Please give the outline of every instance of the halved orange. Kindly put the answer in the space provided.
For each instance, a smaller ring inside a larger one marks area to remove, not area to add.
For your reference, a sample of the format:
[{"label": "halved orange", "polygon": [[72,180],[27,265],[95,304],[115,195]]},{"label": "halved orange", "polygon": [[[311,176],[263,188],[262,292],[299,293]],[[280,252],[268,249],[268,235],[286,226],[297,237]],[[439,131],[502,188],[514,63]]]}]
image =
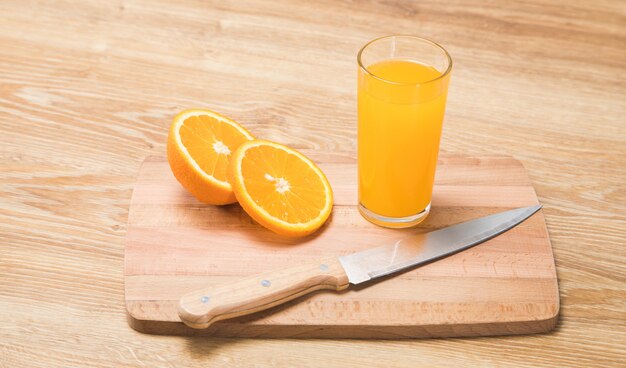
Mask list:
[{"label": "halved orange", "polygon": [[312,161],[297,151],[280,144],[263,140],[255,140],[242,143],[234,153],[230,162],[228,173],[236,197],[243,209],[256,221],[267,228],[279,234],[296,237],[310,234],[323,225],[331,213],[333,201],[332,189],[325,175]]},{"label": "halved orange", "polygon": [[196,109],[184,110],[176,116],[170,128],[167,145],[167,156],[172,172],[181,185],[199,200],[208,204],[221,205],[237,202],[232,187],[227,178],[227,168],[233,152],[244,142],[254,139],[250,133],[236,122],[210,110]]}]

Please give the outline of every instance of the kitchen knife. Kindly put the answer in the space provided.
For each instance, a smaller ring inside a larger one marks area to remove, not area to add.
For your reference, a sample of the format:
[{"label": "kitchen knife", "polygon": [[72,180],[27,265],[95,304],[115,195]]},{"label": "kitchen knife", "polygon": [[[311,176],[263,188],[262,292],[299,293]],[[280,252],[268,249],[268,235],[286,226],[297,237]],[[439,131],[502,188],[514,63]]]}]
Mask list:
[{"label": "kitchen knife", "polygon": [[314,263],[300,265],[259,275],[248,277],[212,288],[198,290],[185,295],[180,299],[178,313],[183,322],[192,328],[205,328],[217,321],[254,313],[275,306],[320,289],[342,290],[354,285],[443,258],[474,246],[505,232],[523,221],[539,210],[542,206],[538,205],[508,211],[465,222],[427,233],[416,234],[400,239],[394,243],[339,257],[328,258]]}]

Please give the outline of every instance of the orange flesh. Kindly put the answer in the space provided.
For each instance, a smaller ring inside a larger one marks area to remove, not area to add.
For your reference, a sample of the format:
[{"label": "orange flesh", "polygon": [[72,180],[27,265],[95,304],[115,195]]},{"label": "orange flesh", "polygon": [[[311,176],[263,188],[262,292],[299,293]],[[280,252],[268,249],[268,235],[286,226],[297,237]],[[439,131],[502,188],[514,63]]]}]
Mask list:
[{"label": "orange flesh", "polygon": [[[227,169],[230,156],[239,145],[248,139],[240,133],[237,129],[230,125],[207,115],[201,115],[188,117],[181,126],[179,132],[182,143],[187,150],[189,154],[204,172],[214,177],[220,181],[227,182]],[[226,147],[230,153],[225,153]]]},{"label": "orange flesh", "polygon": [[326,198],[325,187],[316,174],[308,165],[295,156],[282,150],[267,146],[257,146],[249,149],[246,153],[246,157],[242,162],[241,169],[244,185],[246,190],[255,202],[274,217],[290,223],[304,223],[320,215],[326,204]]}]

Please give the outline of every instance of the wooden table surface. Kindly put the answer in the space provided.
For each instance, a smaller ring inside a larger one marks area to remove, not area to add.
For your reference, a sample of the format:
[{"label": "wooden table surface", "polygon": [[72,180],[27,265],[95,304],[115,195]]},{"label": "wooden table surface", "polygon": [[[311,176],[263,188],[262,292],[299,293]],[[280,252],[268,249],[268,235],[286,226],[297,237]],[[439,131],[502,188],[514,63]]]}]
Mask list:
[{"label": "wooden table surface", "polygon": [[[626,340],[626,79],[626,4],[620,0],[552,2],[386,1],[44,1],[0,1],[0,367],[99,367],[288,366],[292,367],[541,366],[617,366],[624,364]],[[164,154],[167,128],[175,112],[193,106],[212,108],[243,122],[255,135],[301,148],[353,153],[356,149],[355,102],[356,54],[360,46],[373,37],[394,33],[422,35],[442,43],[455,59],[442,145],[444,151],[472,154],[509,154],[524,162],[543,205],[555,254],[561,293],[561,317],[555,332],[546,335],[432,340],[292,340],[193,338],[143,335],[127,327],[123,298],[123,251],[128,208],[135,175],[144,156]]]}]

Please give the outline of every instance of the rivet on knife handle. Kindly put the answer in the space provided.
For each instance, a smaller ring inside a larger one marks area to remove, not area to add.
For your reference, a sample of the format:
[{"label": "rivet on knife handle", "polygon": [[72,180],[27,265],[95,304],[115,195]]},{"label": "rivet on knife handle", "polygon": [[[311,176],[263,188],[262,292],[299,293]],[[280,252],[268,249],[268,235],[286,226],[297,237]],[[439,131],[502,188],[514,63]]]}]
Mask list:
[{"label": "rivet on knife handle", "polygon": [[205,328],[217,321],[249,314],[270,308],[320,289],[343,290],[349,286],[348,276],[337,258],[330,258],[318,262],[245,278],[213,288],[198,290],[184,296],[180,299],[178,312],[182,321],[189,326],[195,328]]}]

